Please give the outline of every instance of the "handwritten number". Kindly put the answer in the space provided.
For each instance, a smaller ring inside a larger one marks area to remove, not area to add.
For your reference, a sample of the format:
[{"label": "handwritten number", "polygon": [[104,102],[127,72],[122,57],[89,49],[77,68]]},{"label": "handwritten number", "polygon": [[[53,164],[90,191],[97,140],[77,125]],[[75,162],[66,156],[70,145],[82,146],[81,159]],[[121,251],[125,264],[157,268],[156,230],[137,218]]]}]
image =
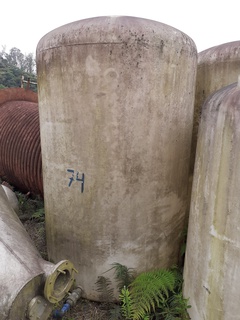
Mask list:
[{"label": "handwritten number", "polygon": [[70,180],[68,186],[69,188],[74,180],[74,170],[70,169],[67,169],[67,171],[72,173],[71,177],[68,179]]},{"label": "handwritten number", "polygon": [[85,192],[84,191],[85,174],[83,172],[80,179],[80,174],[77,170],[75,174],[75,170],[71,169],[67,169],[67,172],[71,173],[71,177],[70,175],[69,180],[68,187],[70,187],[72,185],[73,181],[79,181],[81,184],[81,193]]},{"label": "handwritten number", "polygon": [[76,176],[76,180],[81,182],[81,193],[83,193],[84,189],[84,182],[85,176],[83,172],[82,174],[82,178],[79,178],[79,172],[77,172]]}]

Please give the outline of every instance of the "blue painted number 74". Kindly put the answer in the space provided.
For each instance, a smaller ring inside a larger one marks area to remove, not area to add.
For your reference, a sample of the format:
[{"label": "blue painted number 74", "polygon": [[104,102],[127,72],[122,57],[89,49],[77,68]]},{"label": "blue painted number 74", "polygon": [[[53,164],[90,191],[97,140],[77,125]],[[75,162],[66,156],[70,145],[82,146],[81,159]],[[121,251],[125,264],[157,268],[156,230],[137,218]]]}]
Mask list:
[{"label": "blue painted number 74", "polygon": [[84,188],[85,176],[83,172],[80,179],[79,175],[80,177],[80,175],[78,171],[74,172],[76,171],[72,169],[66,169],[68,170],[66,171],[71,173],[71,177],[69,177],[69,180],[68,187],[72,187],[71,186],[74,181],[79,181],[81,184],[81,193],[85,192],[84,191]]}]

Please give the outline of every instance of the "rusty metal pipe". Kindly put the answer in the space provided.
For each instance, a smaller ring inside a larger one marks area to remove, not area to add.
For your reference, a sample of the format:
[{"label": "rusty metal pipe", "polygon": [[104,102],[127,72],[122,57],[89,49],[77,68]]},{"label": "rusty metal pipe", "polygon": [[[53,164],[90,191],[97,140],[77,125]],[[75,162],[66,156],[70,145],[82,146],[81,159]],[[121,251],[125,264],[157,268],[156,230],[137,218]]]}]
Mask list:
[{"label": "rusty metal pipe", "polygon": [[0,90],[0,176],[22,192],[29,192],[33,194],[43,196],[42,165],[41,150],[40,137],[39,118],[37,98],[37,94],[31,91],[20,88],[10,88]]},{"label": "rusty metal pipe", "polygon": [[67,260],[63,260],[56,264],[43,260],[23,226],[11,205],[2,186],[0,185],[0,285],[0,289],[3,294],[0,300],[0,320],[14,320],[19,319],[23,320],[32,319],[46,320],[52,311],[54,304],[62,300],[71,288],[73,284],[76,270],[71,262]]}]

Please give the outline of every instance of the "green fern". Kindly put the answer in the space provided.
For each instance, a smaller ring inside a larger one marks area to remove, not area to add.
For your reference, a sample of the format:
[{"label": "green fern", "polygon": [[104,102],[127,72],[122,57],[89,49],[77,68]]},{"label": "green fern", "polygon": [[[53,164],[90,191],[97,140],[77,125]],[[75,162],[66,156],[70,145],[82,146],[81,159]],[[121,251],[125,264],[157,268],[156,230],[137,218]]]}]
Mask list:
[{"label": "green fern", "polygon": [[130,320],[128,319],[133,319],[134,315],[134,313],[132,305],[132,301],[131,299],[129,290],[128,290],[125,285],[122,289],[120,294],[119,297],[122,304],[121,307],[122,315],[126,318],[124,319]]},{"label": "green fern", "polygon": [[161,315],[166,320],[186,320],[190,319],[190,318],[187,311],[187,309],[191,307],[188,304],[188,300],[183,297],[182,293],[177,293],[179,294],[173,294],[166,302],[166,304],[155,314]]},{"label": "green fern", "polygon": [[132,302],[132,307],[134,312],[133,320],[143,319],[146,315],[146,314],[150,314],[156,310],[156,308],[160,308],[165,302],[169,296],[169,292],[173,292],[175,283],[175,277],[173,272],[169,270],[162,269],[154,271],[141,273],[131,284],[130,287],[130,291]]},{"label": "green fern", "polygon": [[111,287],[112,284],[110,279],[103,276],[99,276],[95,284],[97,285],[97,291],[100,292],[100,296],[99,297],[101,301],[108,302],[112,302],[114,299],[114,289],[112,288]]},{"label": "green fern", "polygon": [[41,222],[45,221],[45,215],[44,208],[41,208],[39,209],[35,212],[32,214],[31,218]]},{"label": "green fern", "polygon": [[[187,310],[190,306],[188,304],[188,300],[183,298],[182,291],[182,286],[183,280],[181,271],[175,266],[170,269],[162,269],[141,273],[135,279],[133,269],[127,267],[118,263],[112,263],[113,267],[106,272],[114,269],[114,276],[120,291],[119,297],[121,304],[112,309],[110,315],[110,319],[117,320],[123,319],[130,320],[148,320],[152,319],[159,320],[186,320],[190,319]],[[113,288],[110,288],[112,282],[107,278],[101,276],[96,283],[98,287],[97,291],[101,292],[101,296],[104,301],[113,301]]]},{"label": "green fern", "polygon": [[121,292],[122,288],[127,287],[131,284],[134,279],[134,270],[135,269],[126,267],[126,266],[119,263],[112,263],[112,266],[114,266],[105,272],[108,272],[114,269],[114,278],[117,284],[117,289],[118,287],[119,292]]},{"label": "green fern", "polygon": [[180,293],[182,292],[183,280],[182,272],[179,268],[179,267],[175,265],[169,269],[171,270],[169,271],[173,272],[175,278],[174,291],[175,294]]}]

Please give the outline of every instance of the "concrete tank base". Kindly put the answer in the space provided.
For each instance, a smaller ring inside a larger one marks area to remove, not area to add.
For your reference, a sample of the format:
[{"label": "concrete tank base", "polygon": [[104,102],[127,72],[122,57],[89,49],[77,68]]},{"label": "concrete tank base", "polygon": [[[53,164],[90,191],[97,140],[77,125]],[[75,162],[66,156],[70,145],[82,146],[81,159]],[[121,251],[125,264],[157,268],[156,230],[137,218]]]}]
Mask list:
[{"label": "concrete tank base", "polygon": [[79,271],[77,279],[83,288],[88,299],[98,300],[95,283],[98,276],[110,268],[112,263],[117,262],[136,269],[139,272],[162,267],[168,267],[177,262],[181,235],[186,216],[188,175],[192,129],[194,90],[197,60],[197,51],[194,42],[182,32],[159,22],[130,17],[100,17],[74,22],[52,31],[43,37],[38,44],[37,57],[40,123],[43,163],[44,189],[48,250],[50,259],[57,260],[62,256],[69,256]]}]

